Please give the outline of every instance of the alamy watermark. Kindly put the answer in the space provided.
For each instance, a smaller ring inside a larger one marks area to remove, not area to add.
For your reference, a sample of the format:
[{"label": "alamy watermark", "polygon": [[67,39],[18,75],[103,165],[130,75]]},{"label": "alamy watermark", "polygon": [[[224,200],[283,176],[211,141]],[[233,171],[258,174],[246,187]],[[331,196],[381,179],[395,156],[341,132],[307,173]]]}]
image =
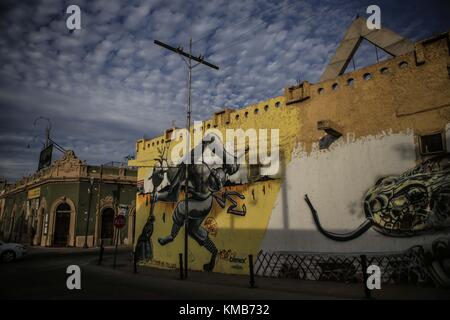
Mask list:
[{"label": "alamy watermark", "polygon": [[68,30],[72,31],[81,29],[81,10],[79,6],[77,5],[71,5],[67,7],[66,12],[66,13],[71,15],[67,17],[66,22],[66,26]]},{"label": "alamy watermark", "polygon": [[[261,175],[273,175],[278,174],[280,153],[279,150],[279,129],[225,129],[225,137],[220,130],[213,128],[202,131],[202,122],[194,122],[193,130],[192,136],[187,129],[179,129],[172,131],[171,140],[176,142],[171,151],[170,158],[171,162],[175,165],[183,163],[190,164],[200,164],[204,163],[208,165],[237,164],[261,165]],[[188,151],[193,147],[192,151]]]},{"label": "alamy watermark", "polygon": [[381,269],[379,266],[375,265],[370,265],[367,269],[366,273],[368,274],[368,279],[367,277],[366,285],[369,290],[375,290],[373,289],[380,290],[381,288]]},{"label": "alamy watermark", "polygon": [[377,5],[371,5],[367,7],[366,12],[368,14],[372,14],[367,18],[366,22],[367,28],[370,30],[377,30],[381,29],[381,10],[379,6]]},{"label": "alamy watermark", "polygon": [[76,290],[81,290],[81,270],[79,266],[77,265],[69,265],[66,270],[66,274],[67,274],[71,275],[67,278],[66,283],[67,289],[71,290],[78,289]]}]

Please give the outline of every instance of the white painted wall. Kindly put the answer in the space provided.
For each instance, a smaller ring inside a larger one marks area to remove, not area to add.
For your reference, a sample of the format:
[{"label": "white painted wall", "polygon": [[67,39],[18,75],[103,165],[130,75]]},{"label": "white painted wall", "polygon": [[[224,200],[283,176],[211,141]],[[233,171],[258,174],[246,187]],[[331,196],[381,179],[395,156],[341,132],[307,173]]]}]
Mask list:
[{"label": "white painted wall", "polygon": [[[363,201],[365,194],[376,182],[380,177],[400,174],[416,165],[416,154],[413,131],[395,134],[385,131],[379,135],[366,137],[354,141],[352,137],[348,136],[337,141],[327,150],[318,150],[317,146],[309,155],[301,150],[295,150],[293,159],[287,166],[282,187],[275,204],[262,246],[263,251],[314,252],[379,252],[400,251],[417,244],[424,244],[441,235],[435,234],[431,236],[417,236],[409,238],[397,238],[385,236],[371,229],[359,238],[348,242],[336,242],[325,237],[316,228],[309,208],[304,200],[304,195],[307,194],[318,212],[322,226],[327,230],[335,232],[344,232],[353,230],[364,221]],[[447,125],[447,138],[450,131]]]}]

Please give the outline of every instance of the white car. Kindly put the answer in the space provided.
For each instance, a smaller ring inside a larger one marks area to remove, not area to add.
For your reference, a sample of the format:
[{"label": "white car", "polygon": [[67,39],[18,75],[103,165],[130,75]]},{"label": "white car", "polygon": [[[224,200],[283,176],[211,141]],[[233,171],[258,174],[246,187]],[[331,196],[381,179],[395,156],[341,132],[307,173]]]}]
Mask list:
[{"label": "white car", "polygon": [[27,252],[27,247],[21,244],[13,243],[6,243],[2,241],[0,241],[0,260],[7,263],[23,257]]}]

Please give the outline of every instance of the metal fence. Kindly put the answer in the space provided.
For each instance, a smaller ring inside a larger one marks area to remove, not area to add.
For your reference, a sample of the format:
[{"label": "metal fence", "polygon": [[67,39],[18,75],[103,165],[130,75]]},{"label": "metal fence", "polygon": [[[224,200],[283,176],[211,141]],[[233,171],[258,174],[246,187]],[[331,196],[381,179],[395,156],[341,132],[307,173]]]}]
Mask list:
[{"label": "metal fence", "polygon": [[[354,282],[359,282],[363,281],[363,276],[361,264],[361,256],[358,254],[328,254],[269,252],[260,252],[257,257],[255,264],[255,273],[260,276],[269,277],[291,278],[295,279],[308,280]],[[414,247],[403,253],[385,254],[366,254],[368,265],[378,265],[382,271],[381,277],[382,283],[409,284],[426,284],[431,282],[430,275],[426,266],[426,258],[425,253],[422,247]]]}]

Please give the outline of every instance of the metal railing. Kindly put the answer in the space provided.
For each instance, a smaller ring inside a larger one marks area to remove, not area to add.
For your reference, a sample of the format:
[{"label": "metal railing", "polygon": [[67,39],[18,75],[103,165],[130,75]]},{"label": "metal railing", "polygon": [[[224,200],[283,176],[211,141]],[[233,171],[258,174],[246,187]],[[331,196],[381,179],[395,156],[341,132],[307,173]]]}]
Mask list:
[{"label": "metal railing", "polygon": [[[361,282],[363,279],[360,254],[354,254],[291,253],[275,252],[261,252],[258,255],[255,264],[255,271],[256,275],[266,277],[273,277],[323,281]],[[378,265],[382,271],[382,275],[381,279],[383,283],[408,284],[423,284],[430,283],[432,279],[427,269],[426,256],[422,247],[416,246],[402,253],[376,254],[366,254],[368,265]]]}]

